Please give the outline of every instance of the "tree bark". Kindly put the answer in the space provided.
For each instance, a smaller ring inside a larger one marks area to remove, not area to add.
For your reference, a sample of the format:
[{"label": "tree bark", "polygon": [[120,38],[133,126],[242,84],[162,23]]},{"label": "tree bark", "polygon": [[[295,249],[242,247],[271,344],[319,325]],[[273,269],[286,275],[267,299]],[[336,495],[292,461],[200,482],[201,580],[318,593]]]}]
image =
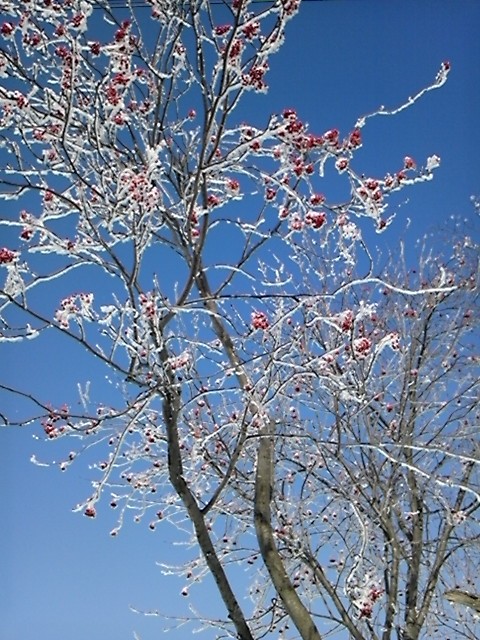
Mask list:
[{"label": "tree bark", "polygon": [[480,596],[478,595],[468,593],[468,592],[457,589],[453,589],[448,591],[444,594],[446,599],[456,604],[460,604],[468,607],[474,610],[478,614],[480,614]]},{"label": "tree bark", "polygon": [[258,451],[255,488],[254,521],[260,552],[273,584],[288,614],[303,640],[322,640],[309,612],[299,598],[287,574],[284,564],[276,546],[271,523],[271,502],[273,487],[273,458],[274,442],[269,432],[261,436]]},{"label": "tree bark", "polygon": [[198,505],[196,500],[183,476],[183,468],[178,437],[177,420],[180,407],[180,398],[175,389],[170,388],[163,400],[163,414],[166,427],[168,443],[168,461],[170,482],[186,507],[189,516],[194,526],[196,537],[208,567],[216,583],[224,603],[237,632],[239,640],[254,640],[240,606],[230,586],[227,576],[217,555],[205,522],[205,517]]}]

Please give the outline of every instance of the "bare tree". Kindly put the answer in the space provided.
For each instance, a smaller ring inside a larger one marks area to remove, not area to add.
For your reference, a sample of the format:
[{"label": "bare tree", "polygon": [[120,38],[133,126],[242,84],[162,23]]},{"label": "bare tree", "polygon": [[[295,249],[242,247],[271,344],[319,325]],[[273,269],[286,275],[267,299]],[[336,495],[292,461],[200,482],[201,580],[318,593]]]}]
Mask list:
[{"label": "bare tree", "polygon": [[[296,449],[276,462],[286,467],[283,477],[284,496],[279,512],[283,522],[289,522],[288,537],[302,547],[298,553],[297,580],[306,564],[313,582],[312,599],[320,587],[328,617],[347,627],[352,638],[417,638],[453,627],[457,637],[475,637],[472,619],[461,630],[454,615],[443,607],[444,590],[452,583],[476,584],[478,563],[478,359],[472,320],[478,312],[477,263],[467,260],[479,249],[462,241],[448,265],[440,261],[440,253],[433,237],[427,239],[417,270],[410,273],[396,254],[387,288],[364,282],[343,296],[337,314],[328,304],[323,307],[321,321],[304,335],[307,351],[321,347],[323,364],[320,370],[317,356],[311,369],[289,386],[296,413],[303,414]],[[449,292],[412,296],[411,289],[456,283],[461,286]],[[352,619],[350,604],[356,609],[359,620]],[[331,556],[325,564],[325,549]],[[291,425],[287,436],[293,437]]]},{"label": "bare tree", "polygon": [[[283,0],[261,4],[238,0],[223,4],[152,0],[150,18],[131,8],[128,21],[106,3],[5,2],[11,20],[3,23],[0,61],[3,152],[8,161],[0,173],[3,199],[19,202],[19,218],[4,218],[2,224],[18,234],[0,253],[6,275],[1,291],[2,341],[67,339],[105,369],[115,392],[96,402],[100,381],[78,380],[81,405],[50,406],[31,389],[0,388],[23,400],[27,417],[4,416],[5,423],[39,426],[64,454],[63,470],[90,449],[99,453],[92,493],[77,509],[94,518],[105,494],[119,514],[117,533],[129,511],[155,531],[159,525],[190,529],[198,557],[170,570],[185,576],[186,590],[208,574],[213,577],[228,614],[223,621],[198,618],[202,627],[215,627],[217,636],[253,640],[272,634],[314,640],[324,637],[415,640],[451,624],[470,639],[475,622],[448,605],[443,593],[476,576],[478,527],[478,360],[474,355],[473,319],[478,311],[476,247],[464,238],[447,257],[427,238],[416,274],[396,257],[394,268],[384,270],[375,249],[363,242],[361,218],[380,233],[389,227],[387,206],[390,196],[410,185],[430,179],[440,159],[433,155],[420,167],[408,156],[397,171],[380,178],[365,177],[352,166],[369,116],[397,114],[446,80],[450,64],[443,63],[434,83],[397,108],[363,116],[345,138],[336,130],[313,134],[292,108],[271,117],[265,125],[243,123],[239,108],[244,93],[265,91],[269,57],[281,46],[286,24],[298,10],[299,1]],[[346,178],[344,201],[332,201],[317,189],[327,162]],[[250,604],[239,598],[246,584]]]}]

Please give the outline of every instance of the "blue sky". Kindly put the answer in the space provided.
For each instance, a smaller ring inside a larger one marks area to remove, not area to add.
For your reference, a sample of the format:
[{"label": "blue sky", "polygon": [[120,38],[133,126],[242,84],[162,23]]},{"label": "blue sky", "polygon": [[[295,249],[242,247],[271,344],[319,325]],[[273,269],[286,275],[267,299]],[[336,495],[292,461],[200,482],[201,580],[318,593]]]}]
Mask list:
[{"label": "blue sky", "polygon": [[[315,133],[336,127],[345,133],[351,130],[357,117],[381,106],[394,107],[433,79],[443,60],[449,60],[453,68],[446,86],[428,94],[417,105],[394,118],[376,118],[363,131],[364,147],[357,155],[356,166],[370,176],[401,168],[404,155],[411,155],[420,163],[435,152],[443,161],[433,181],[410,190],[388,234],[403,235],[410,244],[432,226],[447,221],[453,213],[474,218],[469,196],[480,193],[480,129],[477,122],[480,111],[480,3],[475,1],[439,0],[331,0],[304,3],[298,17],[289,24],[285,46],[272,60],[267,96],[249,95],[245,107],[245,118],[265,121],[269,114],[293,106]],[[0,430],[0,463],[6,478],[2,484],[2,524],[0,530],[0,636],[2,640],[94,640],[132,640],[134,629],[143,640],[157,638],[163,626],[155,617],[144,618],[129,611],[129,604],[145,609],[178,610],[182,582],[162,575],[156,562],[181,557],[185,549],[173,545],[170,532],[159,527],[153,534],[145,525],[128,524],[117,539],[108,536],[114,519],[107,513],[92,521],[72,512],[72,507],[89,492],[89,471],[84,463],[73,467],[68,473],[35,467],[28,459],[41,449],[29,430]],[[75,379],[76,372],[88,370],[89,360],[80,353],[76,359],[62,358],[62,345],[53,351],[28,344],[16,350],[2,346],[2,381],[43,390],[53,399],[59,378]],[[196,596],[203,605],[218,597],[208,584]],[[170,640],[184,639],[189,632],[181,629],[168,635]],[[413,221],[406,231],[407,217]]]}]

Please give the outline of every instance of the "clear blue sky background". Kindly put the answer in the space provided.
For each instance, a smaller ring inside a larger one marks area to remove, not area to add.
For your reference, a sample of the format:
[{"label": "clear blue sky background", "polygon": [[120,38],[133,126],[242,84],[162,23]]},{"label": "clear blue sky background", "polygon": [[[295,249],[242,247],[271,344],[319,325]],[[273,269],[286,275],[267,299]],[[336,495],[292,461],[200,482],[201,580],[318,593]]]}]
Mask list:
[{"label": "clear blue sky background", "polygon": [[[404,234],[410,243],[433,225],[445,222],[454,213],[474,218],[469,196],[480,193],[480,128],[477,121],[480,110],[480,3],[472,0],[331,0],[304,3],[298,17],[289,25],[285,47],[271,61],[268,96],[248,96],[245,119],[255,117],[264,121],[270,112],[293,106],[318,134],[335,126],[346,134],[359,116],[383,105],[391,108],[432,80],[443,60],[451,60],[452,70],[448,83],[440,90],[428,94],[418,105],[396,117],[375,119],[364,129],[364,148],[357,155],[357,168],[369,175],[382,175],[385,171],[400,169],[403,157],[409,154],[420,162],[435,152],[443,159],[434,181],[408,190],[409,202],[402,206],[389,234]],[[70,511],[88,493],[89,473],[84,463],[73,467],[68,473],[38,468],[29,462],[31,454],[40,449],[29,430],[1,430],[0,435],[0,467],[5,475],[1,485],[0,564],[0,640],[132,640],[134,629],[143,640],[157,639],[163,625],[157,618],[144,618],[129,611],[129,606],[167,611],[177,609],[182,582],[163,576],[154,562],[182,556],[183,549],[172,545],[170,533],[160,527],[152,534],[145,525],[128,524],[118,538],[108,536],[114,517],[108,513],[92,521]],[[36,354],[30,345],[17,351],[2,346],[2,381],[48,390],[50,400],[55,401],[58,376],[74,378],[88,367],[88,359],[80,356],[74,361],[61,357],[61,349]],[[196,595],[202,605],[218,597],[209,585]],[[41,377],[32,378],[32,358],[44,357],[40,367]],[[183,629],[168,635],[169,640],[181,640],[191,633]],[[413,221],[405,233],[405,221],[408,216]]]}]

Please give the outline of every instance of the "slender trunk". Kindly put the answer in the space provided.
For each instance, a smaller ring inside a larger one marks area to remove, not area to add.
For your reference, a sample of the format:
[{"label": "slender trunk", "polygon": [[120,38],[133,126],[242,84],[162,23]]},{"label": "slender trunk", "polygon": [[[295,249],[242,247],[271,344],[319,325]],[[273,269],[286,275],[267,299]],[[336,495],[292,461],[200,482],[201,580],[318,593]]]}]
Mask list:
[{"label": "slender trunk", "polygon": [[[421,627],[418,620],[418,609],[419,587],[421,564],[423,553],[424,522],[423,515],[424,506],[420,496],[415,477],[413,472],[409,470],[408,477],[408,481],[411,498],[412,522],[410,546],[410,556],[408,566],[408,573],[406,589],[405,618],[405,631],[407,640],[417,640]],[[413,464],[412,459],[408,463]]]},{"label": "slender trunk", "polygon": [[271,522],[271,501],[273,486],[273,451],[274,447],[273,438],[267,433],[265,437],[261,437],[259,443],[255,484],[254,522],[261,555],[277,592],[288,614],[303,640],[322,640],[309,612],[299,598],[288,576],[283,562],[275,543]]},{"label": "slender trunk", "polygon": [[173,387],[168,392],[163,402],[163,413],[166,427],[168,442],[168,461],[170,482],[183,502],[194,527],[197,540],[208,567],[215,581],[228,612],[229,617],[233,623],[237,632],[239,640],[254,640],[240,606],[231,588],[227,577],[213,545],[205,520],[196,500],[183,476],[183,468],[178,437],[177,420],[180,407],[180,398]]},{"label": "slender trunk", "polygon": [[394,532],[394,526],[390,517],[388,519],[388,526],[385,525],[386,542],[385,545],[385,557],[387,557],[388,547],[391,547],[391,559],[385,568],[384,580],[386,588],[386,599],[387,597],[386,612],[382,640],[391,640],[392,632],[394,625],[398,595],[398,587],[400,572],[401,553],[400,544],[397,539]]}]

